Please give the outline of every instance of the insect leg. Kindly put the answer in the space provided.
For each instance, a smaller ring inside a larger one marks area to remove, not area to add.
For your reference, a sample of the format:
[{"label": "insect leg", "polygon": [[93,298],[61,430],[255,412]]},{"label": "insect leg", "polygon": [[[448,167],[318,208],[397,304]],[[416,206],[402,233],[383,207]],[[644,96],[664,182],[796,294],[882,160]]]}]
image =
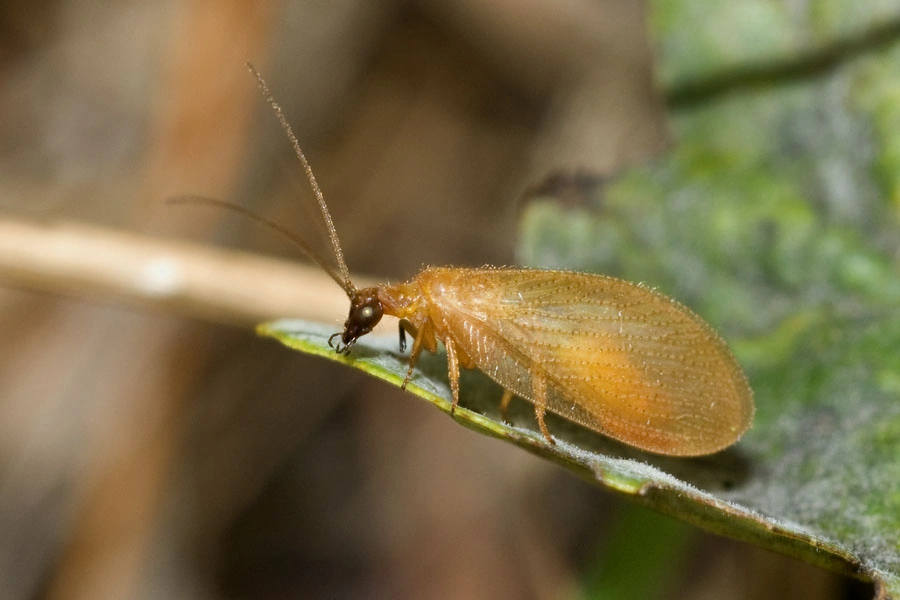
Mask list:
[{"label": "insect leg", "polygon": [[543,375],[535,370],[532,373],[532,378],[533,400],[536,418],[541,432],[550,445],[555,445],[555,442],[550,433],[545,422],[544,417],[546,410],[547,401],[546,394],[546,381]]},{"label": "insect leg", "polygon": [[[423,349],[427,348],[432,351],[436,348],[436,342],[434,337],[433,328],[430,320],[426,320],[418,330],[416,331],[411,351],[408,370],[405,378],[400,388],[404,390],[411,379],[414,367]],[[403,321],[401,321],[401,328],[403,325]],[[410,322],[410,326],[415,329]]]},{"label": "insect leg", "polygon": [[514,395],[510,390],[504,389],[503,394],[500,401],[499,409],[502,421],[505,423],[509,423],[508,418],[508,407]]},{"label": "insect leg", "polygon": [[455,344],[447,338],[444,342],[447,354],[448,368],[448,376],[452,394],[452,402],[450,412],[452,417],[458,404],[459,400],[459,361]]},{"label": "insect leg", "polygon": [[402,319],[399,323],[399,343],[400,353],[405,352],[406,348],[406,340],[405,333],[409,333],[411,337],[415,340],[417,336],[417,329],[408,319]]}]

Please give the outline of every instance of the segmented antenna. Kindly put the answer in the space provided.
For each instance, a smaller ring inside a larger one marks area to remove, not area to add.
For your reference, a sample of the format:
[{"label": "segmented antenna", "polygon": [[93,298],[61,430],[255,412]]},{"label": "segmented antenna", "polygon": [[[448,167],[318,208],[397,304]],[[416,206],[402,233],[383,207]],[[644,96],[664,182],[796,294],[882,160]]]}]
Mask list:
[{"label": "segmented antenna", "polygon": [[191,204],[216,207],[232,211],[274,231],[282,236],[294,245],[323,269],[330,277],[350,295],[356,288],[346,289],[347,282],[340,273],[298,236],[289,230],[272,221],[261,216],[241,206],[217,199],[200,196],[178,196],[166,199],[168,204]]},{"label": "segmented antenna", "polygon": [[[350,278],[336,230],[319,185],[293,131],[284,115],[281,107],[275,100],[263,78],[249,61],[246,66],[256,79],[261,92],[273,110],[283,130],[289,139],[297,157],[302,165],[319,205],[331,242],[342,281],[335,277],[332,269],[325,269],[341,286],[351,298],[357,291]],[[320,262],[320,258],[309,250],[306,244],[301,244],[305,252]],[[274,224],[262,220],[261,222],[270,227]],[[277,227],[273,228],[277,231],[281,229]]]}]

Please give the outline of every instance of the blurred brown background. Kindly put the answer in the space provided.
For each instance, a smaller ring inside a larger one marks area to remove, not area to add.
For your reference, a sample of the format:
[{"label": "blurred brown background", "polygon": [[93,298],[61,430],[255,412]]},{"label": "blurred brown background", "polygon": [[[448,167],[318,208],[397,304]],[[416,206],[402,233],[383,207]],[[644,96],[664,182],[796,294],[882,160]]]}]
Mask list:
[{"label": "blurred brown background", "polygon": [[[226,214],[166,207],[162,200],[176,194],[199,194],[236,201],[309,236],[309,186],[243,64],[250,59],[263,72],[304,146],[333,212],[351,270],[397,280],[411,276],[422,264],[513,264],[517,205],[522,192],[558,169],[608,172],[662,151],[666,143],[663,106],[654,91],[643,4],[627,0],[272,1],[194,0],[164,2],[72,0],[0,2],[0,209],[5,216],[38,221],[73,219],[146,235],[180,238],[294,257],[276,238]],[[601,572],[618,551],[608,541],[619,518],[657,519],[524,452],[465,430],[420,401],[344,368],[291,353],[242,329],[94,302],[0,287],[0,586],[4,598],[569,598],[589,594],[591,573]],[[685,527],[674,574],[659,582],[658,597],[717,598],[846,597],[852,586],[825,571]],[[346,305],[333,307],[336,328],[345,316]],[[629,564],[641,574],[641,551]]]}]

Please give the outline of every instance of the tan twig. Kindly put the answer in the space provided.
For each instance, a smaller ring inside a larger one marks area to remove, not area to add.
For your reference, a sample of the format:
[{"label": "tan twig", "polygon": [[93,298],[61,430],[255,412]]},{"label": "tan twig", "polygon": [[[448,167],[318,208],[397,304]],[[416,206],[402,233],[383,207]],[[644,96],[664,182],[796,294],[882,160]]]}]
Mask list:
[{"label": "tan twig", "polygon": [[0,284],[105,301],[109,300],[151,307],[221,323],[248,326],[277,317],[297,317],[339,324],[347,314],[346,294],[322,270],[293,262],[177,241],[157,239],[71,222],[41,224],[9,218],[0,218]]}]

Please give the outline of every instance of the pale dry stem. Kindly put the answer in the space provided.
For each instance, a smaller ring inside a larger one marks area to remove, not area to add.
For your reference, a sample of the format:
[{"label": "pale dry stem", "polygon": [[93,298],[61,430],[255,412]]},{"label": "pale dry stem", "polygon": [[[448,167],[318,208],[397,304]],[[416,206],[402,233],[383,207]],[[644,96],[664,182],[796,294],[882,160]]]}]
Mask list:
[{"label": "pale dry stem", "polygon": [[[322,270],[293,262],[177,241],[152,238],[74,222],[35,223],[7,217],[0,219],[0,285],[61,294],[101,301],[111,301],[156,308],[160,310],[226,324],[249,326],[274,318],[293,317],[329,322],[341,322],[347,313],[347,297]],[[361,279],[356,285],[367,285]]]}]

